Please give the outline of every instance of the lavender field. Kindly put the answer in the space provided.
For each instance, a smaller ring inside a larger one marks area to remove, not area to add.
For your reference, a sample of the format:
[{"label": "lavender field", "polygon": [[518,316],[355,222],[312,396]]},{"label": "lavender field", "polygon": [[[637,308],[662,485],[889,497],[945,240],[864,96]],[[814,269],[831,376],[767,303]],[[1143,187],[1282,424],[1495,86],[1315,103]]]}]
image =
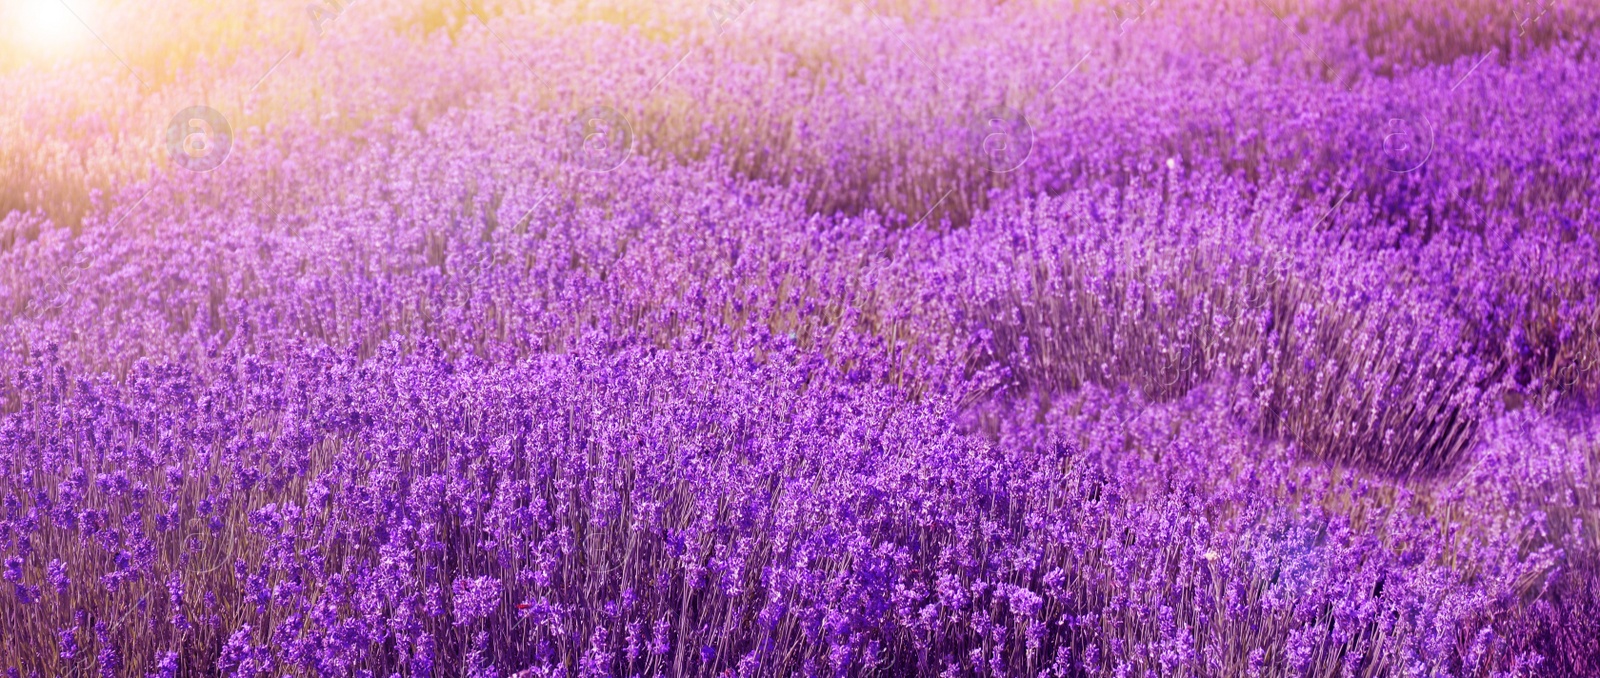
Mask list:
[{"label": "lavender field", "polygon": [[1600,676],[1600,4],[1580,0],[314,0],[5,0],[0,7],[0,660],[6,677],[565,676],[1425,677]]}]

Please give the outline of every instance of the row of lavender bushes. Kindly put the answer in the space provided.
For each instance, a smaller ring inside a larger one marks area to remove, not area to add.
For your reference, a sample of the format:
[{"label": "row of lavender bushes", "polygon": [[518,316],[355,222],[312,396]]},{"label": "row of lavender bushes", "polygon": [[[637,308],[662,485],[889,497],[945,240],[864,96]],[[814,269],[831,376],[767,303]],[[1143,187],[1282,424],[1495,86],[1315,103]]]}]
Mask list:
[{"label": "row of lavender bushes", "polygon": [[[1594,434],[1514,417],[1461,478],[1419,491],[1335,468],[1297,465],[1290,449],[1256,446],[1228,388],[1203,388],[1169,404],[1090,387],[1048,409],[1025,400],[947,420],[936,402],[911,406],[897,389],[837,372],[800,351],[729,346],[699,354],[594,345],[509,367],[446,359],[436,348],[343,360],[324,350],[271,365],[245,357],[203,386],[191,373],[142,365],[124,383],[70,384],[50,355],[27,378],[31,407],[9,421],[3,439],[22,482],[42,489],[6,504],[31,562],[9,562],[18,590],[5,622],[24,662],[59,672],[173,674],[174,659],[199,674],[489,673],[514,668],[556,674],[935,672],[1204,674],[1479,673],[1565,661],[1559,644],[1532,646],[1529,629],[1560,637],[1581,653],[1594,624],[1542,593],[1581,591],[1563,554],[1594,529],[1570,512],[1532,523],[1552,499],[1516,490],[1564,490],[1593,464]],[[1515,517],[1507,522],[1454,520],[1459,515]]]}]

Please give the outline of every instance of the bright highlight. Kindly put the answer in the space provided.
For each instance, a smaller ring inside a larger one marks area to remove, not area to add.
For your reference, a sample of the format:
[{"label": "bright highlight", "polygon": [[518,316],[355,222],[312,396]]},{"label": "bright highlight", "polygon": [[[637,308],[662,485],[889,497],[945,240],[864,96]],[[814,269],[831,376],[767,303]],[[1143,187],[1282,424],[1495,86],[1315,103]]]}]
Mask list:
[{"label": "bright highlight", "polygon": [[2,11],[7,50],[21,57],[59,58],[74,53],[93,41],[93,36],[73,15],[74,10],[83,17],[84,7],[74,7],[70,10],[58,0],[11,0]]}]

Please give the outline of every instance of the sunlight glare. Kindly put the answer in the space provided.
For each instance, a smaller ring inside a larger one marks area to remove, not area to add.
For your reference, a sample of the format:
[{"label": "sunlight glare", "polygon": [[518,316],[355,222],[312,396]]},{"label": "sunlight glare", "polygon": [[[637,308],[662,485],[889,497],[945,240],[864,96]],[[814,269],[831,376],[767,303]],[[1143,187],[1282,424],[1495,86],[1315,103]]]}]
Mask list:
[{"label": "sunlight glare", "polygon": [[93,41],[92,35],[73,15],[74,10],[82,16],[83,9],[75,6],[70,10],[58,0],[8,0],[5,4],[3,23],[6,27],[8,51],[18,52],[18,56],[54,58],[63,57],[83,49]]}]

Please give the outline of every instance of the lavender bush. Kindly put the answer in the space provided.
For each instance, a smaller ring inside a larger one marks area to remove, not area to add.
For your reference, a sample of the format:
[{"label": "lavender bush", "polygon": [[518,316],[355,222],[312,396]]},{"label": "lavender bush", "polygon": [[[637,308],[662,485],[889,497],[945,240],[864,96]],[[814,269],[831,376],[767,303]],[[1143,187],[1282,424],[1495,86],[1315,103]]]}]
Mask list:
[{"label": "lavender bush", "polygon": [[1585,3],[1205,2],[558,3],[472,2],[170,3],[81,7],[92,49],[56,56],[0,51],[0,593],[0,666],[13,676],[652,676],[656,675],[1583,676],[1600,672],[1600,204],[1596,197],[1600,63],[1591,51],[1600,15]]}]

